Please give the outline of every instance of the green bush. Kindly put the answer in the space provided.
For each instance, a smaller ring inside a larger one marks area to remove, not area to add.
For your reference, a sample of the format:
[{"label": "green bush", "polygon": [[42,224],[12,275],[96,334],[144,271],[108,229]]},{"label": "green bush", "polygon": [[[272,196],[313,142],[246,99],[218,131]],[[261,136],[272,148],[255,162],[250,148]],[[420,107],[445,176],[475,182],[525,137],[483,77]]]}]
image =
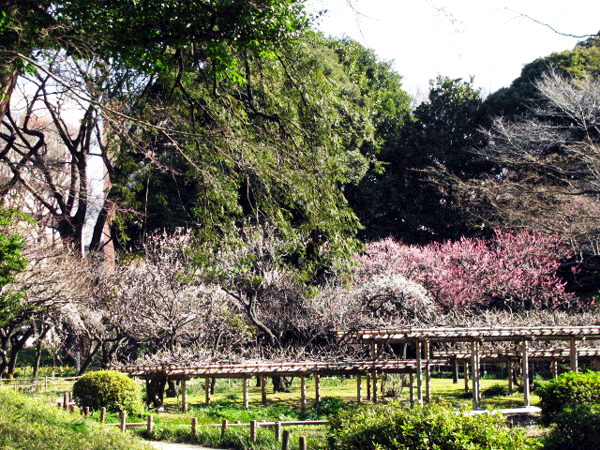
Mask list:
[{"label": "green bush", "polygon": [[382,450],[423,450],[434,449],[439,450],[488,449],[521,450],[535,448],[538,444],[530,443],[521,431],[507,428],[502,416],[494,414],[467,415],[437,404],[431,404],[421,408],[407,409],[397,405],[388,405],[372,407],[364,407],[350,411],[342,411],[336,415],[330,417],[329,445],[331,450],[377,449]]},{"label": "green bush", "polygon": [[568,408],[583,404],[600,403],[600,373],[589,371],[585,373],[566,372],[560,375],[557,380],[552,380],[545,385],[538,387],[536,393],[540,396],[541,400],[540,405],[542,410],[541,417],[542,423],[547,426],[556,422],[558,414]]},{"label": "green bush", "polygon": [[504,396],[510,395],[509,394],[508,387],[505,385],[499,384],[495,384],[487,388],[482,391],[482,395],[485,397]]},{"label": "green bush", "polygon": [[326,419],[329,415],[337,413],[342,410],[348,409],[350,406],[342,399],[334,397],[323,397],[322,399],[316,402],[302,414],[299,416],[303,420],[321,420]]},{"label": "green bush", "polygon": [[126,411],[131,414],[138,414],[142,411],[141,394],[138,386],[135,381],[120,372],[108,370],[89,372],[75,382],[73,388],[73,394],[77,403],[81,406],[85,407],[89,407],[95,411],[105,406],[108,411],[113,412]]},{"label": "green bush", "polygon": [[596,404],[583,404],[565,408],[562,412],[556,413],[555,420],[556,423],[552,430],[545,438],[545,449],[550,450],[580,449],[591,450],[600,450],[600,405]]}]

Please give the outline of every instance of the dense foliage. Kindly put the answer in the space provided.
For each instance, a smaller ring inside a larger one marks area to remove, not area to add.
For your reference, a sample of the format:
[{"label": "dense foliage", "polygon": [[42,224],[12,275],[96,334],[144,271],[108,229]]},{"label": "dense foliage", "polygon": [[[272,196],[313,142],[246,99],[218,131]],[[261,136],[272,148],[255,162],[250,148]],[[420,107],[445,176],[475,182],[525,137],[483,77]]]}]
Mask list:
[{"label": "dense foliage", "polygon": [[[542,422],[547,425],[559,422],[559,417],[566,417],[561,413],[570,408],[574,408],[580,405],[585,405],[600,404],[600,372],[589,371],[585,373],[580,373],[568,372],[560,375],[557,380],[552,380],[547,384],[539,387],[537,392],[541,399],[542,418]],[[582,412],[581,410],[572,412],[577,416]]]},{"label": "dense foliage", "polygon": [[467,415],[435,404],[420,408],[406,409],[402,407],[391,405],[363,408],[356,410],[340,412],[330,418],[331,428],[329,440],[331,450],[348,450],[360,448],[376,448],[388,450],[402,449],[413,450],[442,449],[446,450],[473,449],[487,449],[522,450],[537,447],[525,438],[521,431],[506,428],[502,415],[491,414]]},{"label": "dense foliage", "polygon": [[551,431],[544,438],[544,449],[551,450],[574,449],[583,449],[596,450],[600,449],[600,403],[592,403],[574,404],[564,409],[555,416],[555,423]]},{"label": "dense foliage", "polygon": [[94,410],[98,410],[103,407],[107,407],[107,411],[115,412],[124,411],[131,413],[136,413],[140,411],[141,405],[141,396],[139,388],[134,380],[117,371],[104,370],[87,373],[76,381],[73,387],[73,394],[77,403],[83,407],[89,407]]}]

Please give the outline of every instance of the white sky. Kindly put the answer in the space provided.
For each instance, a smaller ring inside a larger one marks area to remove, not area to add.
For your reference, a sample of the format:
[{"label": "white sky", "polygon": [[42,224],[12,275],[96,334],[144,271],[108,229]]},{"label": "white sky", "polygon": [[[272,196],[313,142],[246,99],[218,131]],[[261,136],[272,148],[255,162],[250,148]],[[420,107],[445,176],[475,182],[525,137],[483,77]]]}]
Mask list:
[{"label": "white sky", "polygon": [[367,47],[374,49],[381,59],[395,61],[394,68],[403,78],[404,88],[411,94],[428,90],[429,81],[439,75],[468,80],[471,75],[475,77],[475,85],[489,93],[509,84],[519,75],[523,65],[553,52],[572,49],[580,39],[562,36],[544,26],[522,16],[526,15],[563,33],[578,35],[593,34],[600,31],[600,0],[351,0],[355,11],[348,6],[348,0],[312,0],[315,9],[328,9],[318,28],[326,34],[341,37],[345,35],[357,40]]}]

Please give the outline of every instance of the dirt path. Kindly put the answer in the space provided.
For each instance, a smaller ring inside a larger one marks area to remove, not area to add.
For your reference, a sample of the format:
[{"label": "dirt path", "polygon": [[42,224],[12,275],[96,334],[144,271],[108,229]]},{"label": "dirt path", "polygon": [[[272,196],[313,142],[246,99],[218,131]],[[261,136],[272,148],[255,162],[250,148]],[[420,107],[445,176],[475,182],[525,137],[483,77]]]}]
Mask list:
[{"label": "dirt path", "polygon": [[215,449],[188,444],[172,443],[156,441],[145,441],[158,450],[217,450]]}]

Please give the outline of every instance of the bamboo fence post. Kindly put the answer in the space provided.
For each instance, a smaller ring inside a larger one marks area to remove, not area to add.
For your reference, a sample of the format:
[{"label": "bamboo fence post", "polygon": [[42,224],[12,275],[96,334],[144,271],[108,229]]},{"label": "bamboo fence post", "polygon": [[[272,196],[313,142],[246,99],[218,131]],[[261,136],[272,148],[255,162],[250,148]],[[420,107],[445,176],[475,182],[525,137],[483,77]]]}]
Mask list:
[{"label": "bamboo fence post", "polygon": [[256,420],[252,420],[250,423],[250,441],[252,442],[256,442],[257,438],[257,422]]},{"label": "bamboo fence post", "polygon": [[275,435],[277,442],[280,442],[282,437],[282,426],[281,422],[277,421],[275,425]]},{"label": "bamboo fence post", "polygon": [[289,450],[290,431],[288,430],[284,430],[282,436],[282,450]]},{"label": "bamboo fence post", "polygon": [[122,432],[125,432],[126,430],[126,419],[127,415],[125,411],[121,411],[120,414],[120,428]]},{"label": "bamboo fence post", "polygon": [[103,425],[105,423],[106,419],[106,407],[102,407],[100,413],[100,421]]},{"label": "bamboo fence post", "polygon": [[68,392],[64,392],[63,397],[63,409],[66,410],[68,409]]},{"label": "bamboo fence post", "polygon": [[307,441],[306,436],[300,436],[299,439],[299,450],[307,450]]},{"label": "bamboo fence post", "polygon": [[191,420],[191,431],[194,436],[197,436],[198,432],[198,419],[195,417],[194,416]]},{"label": "bamboo fence post", "polygon": [[221,430],[221,438],[223,439],[225,436],[227,431],[228,425],[228,421],[227,419],[223,419],[222,421]]},{"label": "bamboo fence post", "polygon": [[90,408],[86,406],[85,408],[84,406],[84,417],[87,418],[89,417],[90,413]]},{"label": "bamboo fence post", "polygon": [[154,422],[153,415],[148,415],[147,418],[147,433],[150,434],[153,432],[154,424]]}]

